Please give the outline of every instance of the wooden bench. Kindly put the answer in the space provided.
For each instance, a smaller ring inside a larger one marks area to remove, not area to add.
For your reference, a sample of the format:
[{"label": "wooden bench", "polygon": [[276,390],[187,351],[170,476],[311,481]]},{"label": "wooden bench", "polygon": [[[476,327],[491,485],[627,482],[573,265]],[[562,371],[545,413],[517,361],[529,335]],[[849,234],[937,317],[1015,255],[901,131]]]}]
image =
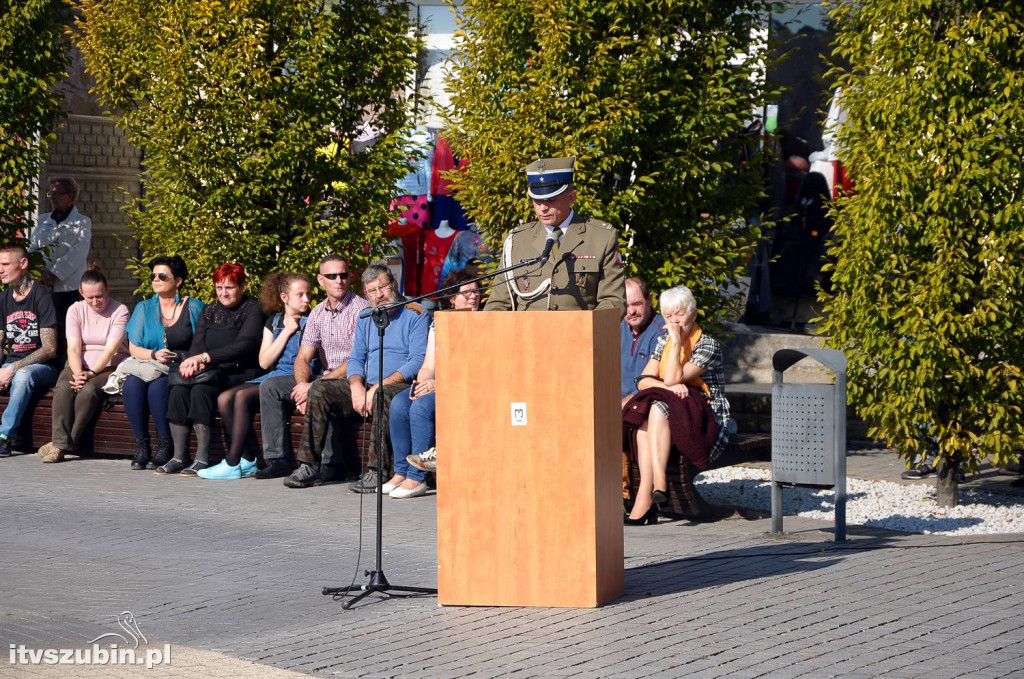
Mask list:
[{"label": "wooden bench", "polygon": [[[119,396],[111,397],[106,402],[99,416],[82,438],[75,454],[129,457],[134,456],[134,436]],[[41,445],[52,440],[52,403],[51,392],[33,398],[19,428],[14,435],[14,449],[23,452],[35,452]],[[373,431],[372,422],[367,420],[352,427],[350,431],[341,433],[343,439],[355,444],[343,445],[343,458],[348,476],[357,476],[367,466]],[[219,418],[213,426],[211,434],[211,462],[217,463],[227,453]],[[303,429],[304,415],[296,413],[290,419],[291,450],[298,451]],[[251,437],[249,445],[261,456],[262,438],[259,414],[254,420],[255,442]],[[7,405],[9,398],[7,394],[0,396],[0,413]],[[157,435],[152,420],[150,426],[150,438],[155,442]],[[195,436],[190,437],[191,453],[195,453]]]},{"label": "wooden bench", "polygon": [[[669,459],[667,470],[668,486],[668,502],[662,513],[670,517],[697,521],[721,518],[728,513],[709,504],[702,498],[694,485],[694,477],[700,472],[687,460],[682,460],[678,452],[674,448]],[[771,440],[768,436],[753,434],[733,434],[726,450],[708,469],[717,469],[749,461],[769,460],[771,452]],[[640,475],[637,460],[630,460],[627,471],[630,497],[635,497],[638,488]]]}]

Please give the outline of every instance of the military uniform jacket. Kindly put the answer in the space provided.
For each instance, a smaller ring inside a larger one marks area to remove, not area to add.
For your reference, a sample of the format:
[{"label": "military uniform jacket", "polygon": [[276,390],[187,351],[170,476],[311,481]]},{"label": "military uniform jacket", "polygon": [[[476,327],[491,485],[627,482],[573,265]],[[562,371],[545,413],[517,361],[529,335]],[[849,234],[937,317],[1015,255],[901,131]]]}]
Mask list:
[{"label": "military uniform jacket", "polygon": [[[613,308],[625,313],[625,278],[619,254],[616,230],[604,222],[575,214],[562,237],[559,253],[543,265],[522,268],[497,276],[485,310],[588,310]],[[540,255],[544,248],[547,237],[547,228],[541,222],[531,222],[509,230],[503,244],[501,266],[506,267]]]}]

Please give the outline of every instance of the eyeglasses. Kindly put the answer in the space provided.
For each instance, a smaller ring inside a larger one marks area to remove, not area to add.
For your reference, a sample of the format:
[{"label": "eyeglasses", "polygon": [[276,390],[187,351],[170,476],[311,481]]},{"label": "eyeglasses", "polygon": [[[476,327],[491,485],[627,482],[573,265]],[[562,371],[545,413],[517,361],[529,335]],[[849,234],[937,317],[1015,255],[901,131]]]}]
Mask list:
[{"label": "eyeglasses", "polygon": [[165,273],[153,273],[151,276],[151,281],[159,280],[163,282],[166,282],[170,280],[171,276]]},{"label": "eyeglasses", "polygon": [[338,273],[325,273],[319,274],[331,281],[338,279],[339,277],[343,280],[347,279],[349,275],[348,272],[342,272]]},{"label": "eyeglasses", "polygon": [[63,191],[57,190],[51,190],[46,193],[46,195],[51,198],[56,197],[62,195],[69,195],[68,193]]},{"label": "eyeglasses", "polygon": [[385,293],[392,288],[392,283],[389,282],[379,287],[375,288],[366,288],[365,292],[367,296],[372,297]]},{"label": "eyeglasses", "polygon": [[478,296],[482,295],[483,290],[479,289],[472,289],[474,290],[462,291],[456,293],[457,297],[459,295],[468,297],[469,296]]}]

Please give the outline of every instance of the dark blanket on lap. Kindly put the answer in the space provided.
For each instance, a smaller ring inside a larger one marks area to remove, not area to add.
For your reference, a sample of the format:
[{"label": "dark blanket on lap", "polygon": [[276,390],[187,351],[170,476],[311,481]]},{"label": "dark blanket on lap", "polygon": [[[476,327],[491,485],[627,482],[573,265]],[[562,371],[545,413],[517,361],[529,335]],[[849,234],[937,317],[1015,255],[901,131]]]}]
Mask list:
[{"label": "dark blanket on lap", "polygon": [[657,387],[647,388],[634,395],[623,407],[623,447],[635,460],[637,453],[637,431],[646,422],[655,401],[662,401],[669,405],[668,419],[673,447],[701,471],[707,470],[709,466],[709,456],[718,435],[719,428],[705,394],[695,387],[688,386],[689,394],[688,398],[680,398],[668,389]]}]

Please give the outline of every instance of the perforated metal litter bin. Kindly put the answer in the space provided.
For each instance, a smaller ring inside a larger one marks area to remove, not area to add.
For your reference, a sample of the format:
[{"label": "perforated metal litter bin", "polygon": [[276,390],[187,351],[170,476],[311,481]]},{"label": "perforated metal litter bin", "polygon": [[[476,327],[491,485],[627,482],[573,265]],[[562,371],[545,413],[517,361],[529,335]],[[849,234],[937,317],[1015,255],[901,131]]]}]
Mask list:
[{"label": "perforated metal litter bin", "polygon": [[[781,349],[773,355],[772,414],[771,430],[772,448],[772,514],[771,533],[782,533],[783,513],[783,487],[835,488],[835,541],[845,541],[846,513],[846,358],[842,352],[830,349]],[[815,359],[835,375],[833,384],[784,383],[783,372],[806,357]]]}]

